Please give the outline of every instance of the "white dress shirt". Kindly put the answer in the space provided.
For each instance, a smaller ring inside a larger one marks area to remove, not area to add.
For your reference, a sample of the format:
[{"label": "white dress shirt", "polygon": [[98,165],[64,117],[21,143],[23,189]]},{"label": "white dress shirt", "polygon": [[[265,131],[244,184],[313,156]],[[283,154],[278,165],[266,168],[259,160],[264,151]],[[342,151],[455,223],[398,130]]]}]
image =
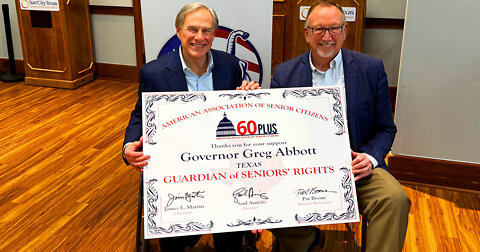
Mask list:
[{"label": "white dress shirt", "polygon": [[200,76],[192,72],[187,66],[183,58],[181,51],[181,46],[178,48],[181,61],[183,71],[185,75],[188,88],[189,91],[213,91],[213,78],[212,74],[213,64],[213,57],[210,51],[207,53],[208,63],[207,71]]}]

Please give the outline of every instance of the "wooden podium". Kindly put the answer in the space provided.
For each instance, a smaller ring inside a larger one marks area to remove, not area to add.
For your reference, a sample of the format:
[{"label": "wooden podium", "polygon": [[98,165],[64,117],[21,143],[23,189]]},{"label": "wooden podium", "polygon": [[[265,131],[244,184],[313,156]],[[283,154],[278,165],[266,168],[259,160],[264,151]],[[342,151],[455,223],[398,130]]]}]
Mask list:
[{"label": "wooden podium", "polygon": [[31,85],[54,87],[73,89],[93,80],[95,70],[89,11],[89,0],[58,0],[59,7],[59,11],[22,10],[20,7],[20,1],[16,0],[16,4],[25,68],[25,83]]}]

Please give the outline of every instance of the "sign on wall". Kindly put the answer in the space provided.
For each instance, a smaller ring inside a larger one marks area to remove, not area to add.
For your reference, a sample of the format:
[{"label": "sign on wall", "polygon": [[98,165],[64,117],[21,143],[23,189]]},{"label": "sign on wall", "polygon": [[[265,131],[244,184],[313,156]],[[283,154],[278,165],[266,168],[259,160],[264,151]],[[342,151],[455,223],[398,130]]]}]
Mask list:
[{"label": "sign on wall", "polygon": [[[355,22],[356,16],[356,7],[342,7],[343,11],[344,11],[345,17],[347,22]],[[299,17],[300,20],[305,21],[309,10],[310,8],[310,6],[300,6],[300,10]]]},{"label": "sign on wall", "polygon": [[19,0],[20,4],[21,10],[26,10],[45,11],[59,11],[59,4],[58,0]]},{"label": "sign on wall", "polygon": [[[203,3],[215,10],[219,19],[219,28],[216,30],[212,48],[226,52],[236,56],[240,59],[245,79],[259,82],[265,87],[270,85],[271,65],[271,47],[273,2],[269,1],[243,0],[245,1],[222,0],[204,0]],[[179,10],[185,5],[191,3],[191,1],[179,0],[181,1],[142,1],[141,4],[145,46],[145,55],[147,63],[173,50],[177,50],[180,45],[180,41],[177,37],[175,31],[175,18]]]}]

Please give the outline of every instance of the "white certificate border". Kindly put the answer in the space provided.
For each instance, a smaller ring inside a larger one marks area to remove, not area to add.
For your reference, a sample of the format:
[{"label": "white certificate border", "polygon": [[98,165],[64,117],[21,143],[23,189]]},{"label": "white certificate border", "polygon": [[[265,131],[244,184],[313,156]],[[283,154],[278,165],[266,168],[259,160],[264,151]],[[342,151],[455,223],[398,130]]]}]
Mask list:
[{"label": "white certificate border", "polygon": [[[198,93],[184,93],[180,94],[145,94],[146,128],[147,144],[155,145],[156,143],[153,139],[158,127],[155,123],[155,111],[151,110],[154,103],[161,100],[165,100],[167,102],[192,102],[198,99],[202,99],[204,103],[207,98],[204,94]],[[340,92],[338,88],[323,88],[319,89],[309,89],[289,90],[285,90],[282,95],[285,100],[287,96],[291,96],[302,99],[311,96],[319,96],[323,93],[332,95],[332,97],[335,101],[332,107],[335,113],[333,120],[338,129],[335,135],[342,135],[345,133],[344,120],[342,109],[342,104],[340,96]],[[241,99],[245,100],[249,98],[253,98],[262,99],[262,96],[271,94],[268,92],[258,92],[254,93],[248,92],[243,93],[227,94],[220,94],[219,97],[224,97],[230,100],[235,99]]]},{"label": "white certificate border", "polygon": [[[189,222],[185,225],[177,224],[171,224],[166,228],[157,226],[155,218],[158,214],[158,208],[156,203],[159,198],[158,191],[152,186],[159,180],[155,179],[150,179],[146,184],[148,205],[146,210],[148,224],[147,228],[149,235],[158,235],[168,233],[210,231],[214,226],[213,220],[208,221],[207,223]],[[198,100],[206,101],[207,97],[201,93],[187,93],[167,94],[149,93],[145,95],[144,106],[146,114],[146,128],[145,130],[147,143],[153,145],[157,144],[153,139],[157,129],[155,113],[152,108],[155,102],[163,100],[168,103],[171,102],[191,102]],[[329,221],[351,220],[356,218],[355,206],[353,197],[352,182],[350,175],[350,169],[343,167],[339,169],[345,173],[342,179],[342,186],[344,190],[344,202],[348,203],[347,211],[343,213],[338,213],[334,211],[323,213],[310,213],[304,216],[295,215],[294,218],[300,224]],[[332,107],[335,114],[333,118],[335,126],[338,128],[336,135],[342,135],[346,133],[340,91],[338,87],[332,88],[294,89],[285,90],[281,95],[285,99],[290,96],[300,99],[311,97],[319,96],[323,93],[331,95],[335,102]],[[273,216],[265,219],[260,219],[255,217],[247,220],[242,220],[238,219],[236,223],[227,224],[228,227],[250,226],[254,225],[258,226],[266,224],[273,224],[282,222],[282,220],[272,220]],[[262,99],[262,96],[271,94],[268,92],[243,92],[245,93],[222,94],[218,96],[230,99],[240,99],[245,100],[251,98]]]},{"label": "white certificate border", "polygon": [[158,180],[156,179],[152,179],[147,182],[148,191],[147,192],[148,204],[147,208],[148,232],[151,235],[157,235],[167,233],[189,232],[200,231],[209,231],[214,225],[213,220],[210,220],[209,223],[189,222],[185,226],[178,224],[172,224],[167,228],[158,227],[155,220],[155,216],[158,215],[158,209],[156,203],[159,197],[158,192],[153,186]]},{"label": "white certificate border", "polygon": [[285,98],[288,96],[293,96],[297,98],[305,98],[309,96],[319,96],[323,93],[330,94],[335,101],[332,107],[335,113],[333,120],[335,125],[337,126],[338,130],[335,134],[338,135],[343,135],[345,132],[344,123],[344,119],[342,111],[342,104],[340,96],[340,92],[338,88],[323,88],[319,89],[312,89],[290,90],[285,90],[282,96]]},{"label": "white certificate border", "polygon": [[[148,204],[147,208],[148,230],[149,235],[156,235],[168,233],[203,231],[210,231],[214,226],[212,219],[207,223],[189,222],[184,226],[180,224],[171,224],[168,228],[158,227],[154,219],[158,212],[158,208],[156,204],[159,197],[158,192],[153,186],[158,180],[156,179],[152,179],[147,182],[148,192],[147,191]],[[353,197],[352,182],[350,175],[350,169],[343,167],[339,169],[345,173],[341,181],[342,188],[344,189],[343,200],[349,204],[346,212],[338,213],[334,211],[323,213],[310,213],[304,216],[295,215],[295,220],[299,223],[309,223],[309,224],[327,221],[336,221],[357,219]],[[274,224],[282,222],[282,220],[274,220],[270,217],[263,219],[255,217],[247,220],[238,219],[236,223],[227,224],[228,227],[250,226],[254,225],[258,226],[266,224]]]},{"label": "white certificate border", "polygon": [[339,169],[344,172],[344,177],[342,177],[342,187],[345,191],[344,192],[344,201],[348,203],[347,212],[339,214],[333,211],[331,212],[327,212],[322,214],[318,213],[310,213],[302,217],[297,214],[295,216],[296,221],[300,223],[307,223],[329,221],[348,220],[356,218],[356,214],[354,201],[353,196],[352,183],[350,175],[350,171],[347,167],[343,167]]}]

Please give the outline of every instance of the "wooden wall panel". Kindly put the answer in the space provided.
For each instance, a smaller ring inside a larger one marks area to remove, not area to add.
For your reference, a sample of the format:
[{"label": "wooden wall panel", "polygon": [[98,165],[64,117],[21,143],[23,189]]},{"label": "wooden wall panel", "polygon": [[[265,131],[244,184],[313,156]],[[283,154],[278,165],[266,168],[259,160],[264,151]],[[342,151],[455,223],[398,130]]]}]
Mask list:
[{"label": "wooden wall panel", "polygon": [[[5,73],[10,72],[10,66],[9,59],[7,58],[0,58],[0,72],[4,72]],[[16,59],[15,62],[15,67],[16,73],[23,74],[25,73],[24,62],[24,60]]]},{"label": "wooden wall panel", "polygon": [[272,69],[271,69],[273,74],[274,65],[275,66],[285,61],[284,55],[284,51],[285,45],[284,41],[285,37],[285,19],[286,19],[285,15],[273,15],[273,20],[272,25],[273,23],[272,32],[272,57],[271,61]]},{"label": "wooden wall panel", "polygon": [[133,0],[133,12],[134,20],[135,34],[136,54],[137,70],[138,68],[137,75],[137,80],[138,78],[138,74],[141,68],[145,63],[146,65],[145,50],[143,34],[143,24],[141,14],[141,7],[140,0]]},{"label": "wooden wall panel", "polygon": [[[272,48],[272,70],[277,64],[281,63],[279,59],[283,57],[283,61],[291,59],[306,52],[310,49],[308,45],[305,41],[304,32],[304,21],[299,19],[300,10],[300,6],[311,6],[317,0],[282,0],[284,1],[273,0],[273,21]],[[364,0],[337,0],[338,3],[345,7],[356,7],[356,22],[347,22],[347,38],[343,46],[346,48],[357,51],[363,51],[363,38],[365,22],[366,5]],[[283,50],[280,49],[278,43],[282,39],[283,46]],[[276,29],[282,29],[281,23],[283,23],[283,30],[279,31]],[[279,17],[284,17],[281,22]],[[283,33],[283,41],[281,36]]]},{"label": "wooden wall panel", "polygon": [[[273,0],[273,16],[272,39],[272,73],[275,66],[289,59],[293,58],[294,54],[293,47],[293,37],[292,30],[294,19],[292,10],[294,7],[295,1],[289,0]],[[281,46],[277,43],[281,43],[282,48]]]},{"label": "wooden wall panel", "polygon": [[419,183],[443,186],[472,190],[480,192],[480,165],[478,164],[459,162],[425,158],[405,156],[401,155],[391,155],[388,159],[388,164],[392,174],[395,178],[401,181],[415,182]]}]

